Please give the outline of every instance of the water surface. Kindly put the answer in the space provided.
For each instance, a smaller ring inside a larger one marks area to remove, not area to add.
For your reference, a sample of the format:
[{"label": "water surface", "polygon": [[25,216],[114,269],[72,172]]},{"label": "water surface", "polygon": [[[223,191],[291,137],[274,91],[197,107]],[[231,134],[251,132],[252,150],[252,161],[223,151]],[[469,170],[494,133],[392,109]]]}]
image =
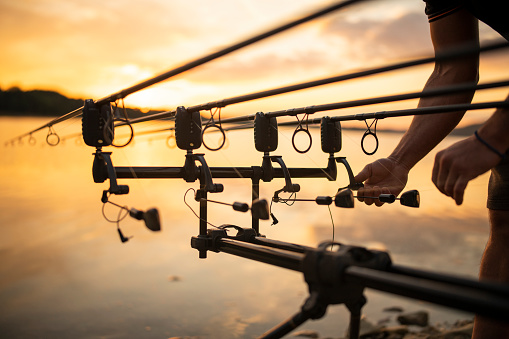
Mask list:
[{"label": "water surface", "polygon": [[[253,338],[297,311],[307,296],[307,287],[299,273],[221,253],[210,253],[206,260],[199,260],[197,252],[190,247],[190,238],[198,233],[198,221],[184,203],[184,194],[188,188],[197,188],[198,183],[187,183],[180,179],[160,180],[119,180],[130,187],[130,195],[111,198],[116,203],[142,209],[158,207],[163,223],[161,233],[152,233],[134,219],[125,219],[120,225],[125,235],[134,237],[123,245],[119,240],[115,224],[105,221],[102,214],[100,198],[109,183],[94,184],[91,174],[93,148],[86,147],[78,138],[67,139],[55,148],[44,143],[45,132],[38,132],[35,146],[27,142],[1,145],[0,171],[0,330],[3,336],[11,338],[40,337],[109,338],[164,338],[180,336],[196,336],[202,338]],[[397,264],[473,277],[477,275],[479,262],[488,234],[487,212],[485,208],[487,174],[469,183],[464,204],[459,207],[435,189],[430,181],[433,158],[431,153],[412,171],[407,189],[420,189],[422,207],[418,209],[405,208],[396,203],[378,208],[357,204],[355,209],[332,209],[336,240],[344,243],[386,249]],[[262,221],[261,232],[270,238],[313,246],[332,238],[332,224],[327,207],[306,203],[295,203],[292,207],[281,204],[273,205],[273,210],[280,222],[276,227]],[[185,151],[167,148],[164,137],[137,137],[134,145],[121,149],[110,149],[115,166],[183,166]],[[218,152],[204,152],[209,166],[261,166],[261,155],[254,150],[252,131],[228,132],[227,148]],[[387,316],[381,312],[384,307],[399,305],[408,311],[426,309],[431,311],[431,322],[472,317],[470,315],[374,291],[367,291],[368,302],[363,312],[374,321]],[[345,131],[342,150],[338,155],[346,156],[356,174],[367,163],[390,152],[401,135],[380,133],[380,149],[373,158],[362,154],[359,145],[362,133]],[[281,131],[278,151],[289,167],[325,167],[328,156],[320,151],[318,131],[313,131],[313,146],[309,153],[301,155],[292,150],[291,139],[292,130]],[[348,318],[344,306],[331,306],[323,319],[306,323],[302,328],[318,330],[322,336],[341,337],[346,329]],[[335,183],[323,179],[293,180],[302,186],[298,198],[313,198],[319,195],[332,195],[348,182],[342,170]],[[250,179],[216,180],[224,184],[225,191],[211,197],[225,202],[250,201]],[[0,134],[6,140],[45,123],[47,119],[1,117]],[[230,223],[248,227],[250,217],[233,211],[230,207],[212,205],[209,210],[209,221],[217,225]],[[281,178],[261,185],[261,197],[268,199],[285,184]],[[60,137],[79,131],[81,123],[77,120],[58,127]],[[105,212],[114,219],[119,211],[109,205]],[[439,148],[458,140],[450,137]],[[188,194],[188,202],[197,210],[197,205]],[[162,123],[151,127],[166,126]]]}]

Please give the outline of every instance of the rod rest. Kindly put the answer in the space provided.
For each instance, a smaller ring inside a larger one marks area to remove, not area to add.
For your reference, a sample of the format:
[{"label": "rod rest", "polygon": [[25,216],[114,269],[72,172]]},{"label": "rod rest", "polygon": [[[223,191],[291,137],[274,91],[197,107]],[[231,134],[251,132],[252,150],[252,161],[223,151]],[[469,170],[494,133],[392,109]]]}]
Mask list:
[{"label": "rod rest", "polygon": [[[195,182],[199,178],[205,192],[218,193],[222,192],[224,188],[222,184],[217,184],[213,183],[212,176],[210,169],[207,164],[203,154],[194,154],[189,150],[186,155],[185,163],[183,169],[183,177],[186,182]],[[201,167],[198,168],[196,165],[196,161],[200,161]],[[205,197],[201,196],[196,199]]]},{"label": "rod rest", "polygon": [[102,183],[108,178],[110,182],[110,188],[104,192],[108,192],[111,194],[129,194],[129,185],[117,185],[117,179],[115,169],[112,163],[111,156],[110,158],[111,152],[103,152],[98,148],[94,154],[94,158],[92,171],[93,177],[95,183]]},{"label": "rod rest", "polygon": [[335,159],[337,163],[342,163],[345,167],[346,168],[349,179],[349,184],[347,187],[353,190],[357,190],[365,185],[362,184],[364,183],[359,183],[355,182],[354,176],[351,168],[345,157],[336,157]]},{"label": "rod rest", "polygon": [[[302,271],[309,288],[310,296],[306,301],[302,307],[304,311],[309,312],[311,308],[316,308],[316,313],[312,318],[316,319],[324,315],[326,306],[332,304],[344,304],[351,311],[357,312],[365,304],[366,300],[363,294],[364,286],[357,283],[349,283],[345,282],[345,272],[348,267],[353,266],[362,267],[385,271],[391,267],[391,260],[387,252],[366,249],[362,247],[354,246],[341,245],[337,251],[328,250],[334,243],[327,242],[319,245],[317,249],[307,251],[302,262]],[[322,310],[323,312],[317,312],[317,310]]]},{"label": "rod rest", "polygon": [[[238,226],[234,225],[223,225],[218,229],[207,229],[207,237],[201,236],[191,238],[191,247],[200,251],[212,251],[217,253],[220,252],[219,247],[219,240],[225,238],[252,243],[254,242],[255,237],[259,236],[255,230],[251,228],[242,228]],[[234,236],[229,236],[227,232],[228,228],[234,228],[239,232]]]}]

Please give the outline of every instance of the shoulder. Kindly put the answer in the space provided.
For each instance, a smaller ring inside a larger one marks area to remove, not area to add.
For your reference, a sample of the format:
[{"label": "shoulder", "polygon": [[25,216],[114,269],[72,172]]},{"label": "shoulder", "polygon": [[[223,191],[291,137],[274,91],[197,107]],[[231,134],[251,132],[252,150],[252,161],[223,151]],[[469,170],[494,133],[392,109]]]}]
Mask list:
[{"label": "shoulder", "polygon": [[455,12],[460,9],[464,6],[464,0],[422,0],[426,3],[425,12],[428,17],[429,22],[439,19]]}]

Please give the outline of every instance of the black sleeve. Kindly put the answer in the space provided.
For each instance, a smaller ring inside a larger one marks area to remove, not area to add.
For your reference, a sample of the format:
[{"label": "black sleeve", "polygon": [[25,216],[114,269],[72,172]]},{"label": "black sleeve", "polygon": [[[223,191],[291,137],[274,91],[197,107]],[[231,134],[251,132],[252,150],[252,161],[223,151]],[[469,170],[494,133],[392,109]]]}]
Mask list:
[{"label": "black sleeve", "polygon": [[426,3],[425,12],[428,17],[429,22],[439,19],[453,13],[463,7],[463,0],[422,0]]}]

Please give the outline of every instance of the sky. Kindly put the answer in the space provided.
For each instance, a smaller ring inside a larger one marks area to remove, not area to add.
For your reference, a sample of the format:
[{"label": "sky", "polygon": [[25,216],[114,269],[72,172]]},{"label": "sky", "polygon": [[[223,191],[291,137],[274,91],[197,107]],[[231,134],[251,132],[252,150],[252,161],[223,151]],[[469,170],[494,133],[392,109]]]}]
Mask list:
[{"label": "sky", "polygon": [[[36,89],[56,90],[70,97],[99,99],[159,74],[332,3],[328,0],[170,0],[17,0],[0,0],[0,88],[5,89],[15,86],[25,90]],[[190,106],[281,86],[328,77],[429,55],[433,52],[422,0],[370,0],[354,5],[255,44],[127,97],[125,104],[146,109],[173,109],[179,105]],[[225,108],[225,114],[235,115],[313,105],[409,91],[421,90],[431,70],[431,64],[420,67],[294,93]],[[499,79],[503,63],[502,58],[490,57],[484,62],[481,80]],[[498,36],[489,27],[481,26],[482,41],[492,40]],[[390,109],[405,108],[406,103],[396,103]],[[504,94],[499,91],[495,100],[504,99]]]}]

